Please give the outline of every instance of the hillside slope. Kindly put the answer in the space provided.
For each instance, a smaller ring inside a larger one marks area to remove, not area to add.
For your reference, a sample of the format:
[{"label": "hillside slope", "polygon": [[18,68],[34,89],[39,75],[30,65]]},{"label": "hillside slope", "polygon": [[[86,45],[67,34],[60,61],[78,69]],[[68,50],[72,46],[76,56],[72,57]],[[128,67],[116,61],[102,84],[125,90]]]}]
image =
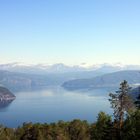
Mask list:
[{"label": "hillside slope", "polygon": [[72,90],[74,90],[86,88],[90,88],[107,87],[117,87],[120,83],[121,81],[126,80],[127,80],[129,84],[139,84],[140,82],[140,71],[135,71],[131,70],[129,71],[121,71],[108,74],[106,74],[102,76],[98,76],[94,78],[86,79],[81,79],[73,80],[65,82],[64,83],[62,86],[67,89]]}]

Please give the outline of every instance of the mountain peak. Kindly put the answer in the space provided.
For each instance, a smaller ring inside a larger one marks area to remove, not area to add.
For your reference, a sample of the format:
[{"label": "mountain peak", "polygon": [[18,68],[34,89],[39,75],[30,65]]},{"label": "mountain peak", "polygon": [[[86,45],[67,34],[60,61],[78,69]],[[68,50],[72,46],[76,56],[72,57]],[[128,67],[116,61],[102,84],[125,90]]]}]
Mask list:
[{"label": "mountain peak", "polygon": [[123,70],[138,70],[140,69],[140,65],[124,65],[120,63],[108,64],[110,63],[97,64],[91,65],[93,66],[87,66],[87,68],[85,62],[84,64],[69,66],[71,65],[66,65],[62,63],[50,64],[27,64],[15,62],[15,63],[0,64],[0,70],[6,70],[14,72],[34,73],[38,74],[39,73],[61,73],[70,72],[87,71],[97,71],[105,73],[108,73]]}]

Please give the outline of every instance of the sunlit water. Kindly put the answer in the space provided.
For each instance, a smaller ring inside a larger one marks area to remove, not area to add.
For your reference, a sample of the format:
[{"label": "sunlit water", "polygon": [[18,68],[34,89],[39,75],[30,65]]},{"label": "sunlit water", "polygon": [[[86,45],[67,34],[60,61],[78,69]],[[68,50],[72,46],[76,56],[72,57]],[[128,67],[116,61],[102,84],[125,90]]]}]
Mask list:
[{"label": "sunlit water", "polygon": [[7,106],[1,107],[0,112],[0,123],[9,127],[16,127],[20,125],[24,122],[38,122],[42,123],[45,122],[49,123],[52,122],[56,122],[59,120],[70,121],[74,119],[89,120],[87,121],[92,122],[96,121],[97,116],[100,111],[103,111],[109,114],[112,114],[112,109],[110,108],[110,104],[108,100],[109,96],[107,95],[113,90],[106,88],[100,89],[96,89],[89,91],[88,90],[84,91],[68,91],[63,89],[59,87],[52,87],[54,88],[49,88],[45,90],[36,91],[22,92],[15,93],[16,97],[16,99],[11,103]]}]

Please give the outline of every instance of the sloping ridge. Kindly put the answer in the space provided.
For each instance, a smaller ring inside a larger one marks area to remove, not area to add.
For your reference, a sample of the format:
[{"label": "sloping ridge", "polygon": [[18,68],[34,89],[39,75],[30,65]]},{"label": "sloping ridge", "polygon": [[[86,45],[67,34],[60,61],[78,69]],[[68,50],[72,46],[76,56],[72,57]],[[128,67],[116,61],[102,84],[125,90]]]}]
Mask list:
[{"label": "sloping ridge", "polygon": [[70,90],[74,90],[86,88],[90,88],[105,87],[118,87],[118,86],[123,80],[127,80],[129,84],[139,84],[140,82],[140,71],[136,70],[130,70],[128,71],[121,71],[108,74],[102,75],[104,76],[99,76],[94,78],[86,79],[79,79],[75,80],[67,81],[62,85],[63,87]]}]

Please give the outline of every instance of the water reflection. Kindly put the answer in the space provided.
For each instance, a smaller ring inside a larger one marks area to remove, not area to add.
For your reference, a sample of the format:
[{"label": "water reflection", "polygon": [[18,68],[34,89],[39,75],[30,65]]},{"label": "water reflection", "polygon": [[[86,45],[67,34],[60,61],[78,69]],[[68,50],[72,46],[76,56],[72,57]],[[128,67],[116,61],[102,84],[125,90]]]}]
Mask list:
[{"label": "water reflection", "polygon": [[9,100],[11,101],[0,101],[0,110],[8,107],[13,101],[14,100]]}]

